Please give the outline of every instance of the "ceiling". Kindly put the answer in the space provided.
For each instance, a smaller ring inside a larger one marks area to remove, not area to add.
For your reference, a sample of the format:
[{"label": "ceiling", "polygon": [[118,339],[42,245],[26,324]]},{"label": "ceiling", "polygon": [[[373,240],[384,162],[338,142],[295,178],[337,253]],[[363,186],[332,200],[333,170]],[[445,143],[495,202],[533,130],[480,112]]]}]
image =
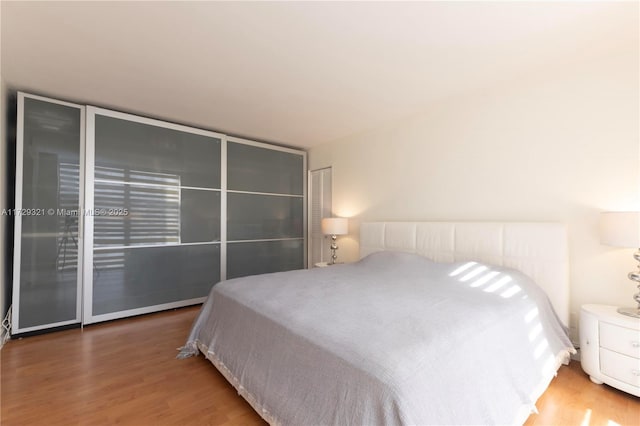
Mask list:
[{"label": "ceiling", "polygon": [[444,98],[577,61],[591,60],[638,47],[638,3],[522,2],[66,2],[0,2],[1,23],[1,77],[10,88],[145,115],[255,139],[305,148],[364,131],[417,112]]}]

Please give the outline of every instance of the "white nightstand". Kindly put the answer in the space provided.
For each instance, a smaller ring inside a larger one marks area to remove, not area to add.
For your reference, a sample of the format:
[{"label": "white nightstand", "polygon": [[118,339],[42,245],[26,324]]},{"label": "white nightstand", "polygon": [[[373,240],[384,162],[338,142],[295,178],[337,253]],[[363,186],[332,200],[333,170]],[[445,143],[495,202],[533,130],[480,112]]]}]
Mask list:
[{"label": "white nightstand", "polygon": [[640,397],[640,319],[627,316],[618,313],[615,306],[597,305],[583,305],[581,308],[579,325],[580,331],[581,368],[590,376],[591,381],[598,384],[606,383],[611,386]]}]

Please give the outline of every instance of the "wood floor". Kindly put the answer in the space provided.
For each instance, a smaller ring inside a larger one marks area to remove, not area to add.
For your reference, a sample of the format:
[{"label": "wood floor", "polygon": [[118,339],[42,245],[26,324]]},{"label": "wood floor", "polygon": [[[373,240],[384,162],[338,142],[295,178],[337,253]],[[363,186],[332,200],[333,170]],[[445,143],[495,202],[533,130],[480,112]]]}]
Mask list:
[{"label": "wood floor", "polygon": [[[263,421],[203,356],[176,361],[176,348],[183,344],[198,308],[183,309],[75,329],[9,341],[1,351],[0,425],[48,425],[264,425]],[[581,371],[578,363],[573,362],[569,367],[562,367],[557,377],[538,403],[540,414],[531,416],[525,425],[567,425],[592,426],[640,425],[640,399],[608,387],[595,385]]]}]

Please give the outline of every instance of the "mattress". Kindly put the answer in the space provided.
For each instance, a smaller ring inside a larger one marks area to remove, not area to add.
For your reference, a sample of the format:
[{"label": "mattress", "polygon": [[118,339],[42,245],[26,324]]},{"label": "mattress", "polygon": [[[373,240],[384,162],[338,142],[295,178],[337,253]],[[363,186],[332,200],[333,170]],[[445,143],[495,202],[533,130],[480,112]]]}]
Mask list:
[{"label": "mattress", "polygon": [[505,424],[522,424],[535,408],[535,401],[546,388],[559,367],[574,350],[546,295],[532,280],[517,271],[476,262],[436,263],[418,255],[396,252],[378,252],[352,264],[247,277],[225,281],[215,285],[194,324],[179,358],[203,352],[263,418],[272,424],[293,425],[314,425]]}]

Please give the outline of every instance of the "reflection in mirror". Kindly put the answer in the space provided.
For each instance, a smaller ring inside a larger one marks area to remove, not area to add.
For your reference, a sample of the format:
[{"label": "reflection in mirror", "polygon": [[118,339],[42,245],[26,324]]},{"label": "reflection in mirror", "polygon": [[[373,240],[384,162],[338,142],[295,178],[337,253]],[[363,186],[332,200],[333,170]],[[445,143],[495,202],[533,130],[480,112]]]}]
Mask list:
[{"label": "reflection in mirror", "polygon": [[[94,190],[95,205],[94,232],[94,247],[100,247],[171,244],[220,241],[220,191],[180,187],[180,176],[124,169],[108,168],[98,168],[95,175],[117,177],[114,181],[96,179]],[[146,180],[156,182],[151,184],[126,183],[131,175],[144,176]]]},{"label": "reflection in mirror", "polygon": [[304,267],[303,249],[304,239],[295,239],[296,240],[248,242],[238,242],[227,244],[227,279],[243,276],[300,269]]},{"label": "reflection in mirror", "polygon": [[102,315],[205,297],[212,285],[220,280],[220,224],[221,140],[217,138],[147,123],[95,114],[95,145],[93,262],[92,315]]},{"label": "reflection in mirror", "polygon": [[95,182],[94,247],[180,243],[180,186],[143,186],[131,184]]},{"label": "reflection in mirror", "polygon": [[93,299],[92,301],[93,315],[99,315],[203,297],[207,295],[212,285],[220,280],[220,244],[204,244],[203,245],[169,246],[138,248],[109,248],[96,251],[94,257]]},{"label": "reflection in mirror", "polygon": [[228,197],[228,209],[227,232],[229,241],[240,240],[272,239],[281,238],[303,238],[303,199],[299,197],[289,197],[255,194],[235,193],[229,192]]},{"label": "reflection in mirror", "polygon": [[79,205],[80,135],[81,109],[37,99],[24,97],[23,157],[21,166],[22,172],[22,211],[35,213],[21,216],[19,287],[18,328],[24,328],[75,320],[76,316],[78,284],[78,226],[77,217],[69,217],[63,213],[67,210],[77,212]]},{"label": "reflection in mirror", "polygon": [[[220,164],[221,140],[215,137],[117,118],[96,114],[95,119],[95,155],[96,179],[120,180],[135,183],[163,183],[154,180],[164,177],[178,177],[182,186],[220,189]],[[109,169],[130,171],[126,179],[121,179],[117,172],[112,177],[108,173]],[[99,174],[97,168],[102,168]]]}]

